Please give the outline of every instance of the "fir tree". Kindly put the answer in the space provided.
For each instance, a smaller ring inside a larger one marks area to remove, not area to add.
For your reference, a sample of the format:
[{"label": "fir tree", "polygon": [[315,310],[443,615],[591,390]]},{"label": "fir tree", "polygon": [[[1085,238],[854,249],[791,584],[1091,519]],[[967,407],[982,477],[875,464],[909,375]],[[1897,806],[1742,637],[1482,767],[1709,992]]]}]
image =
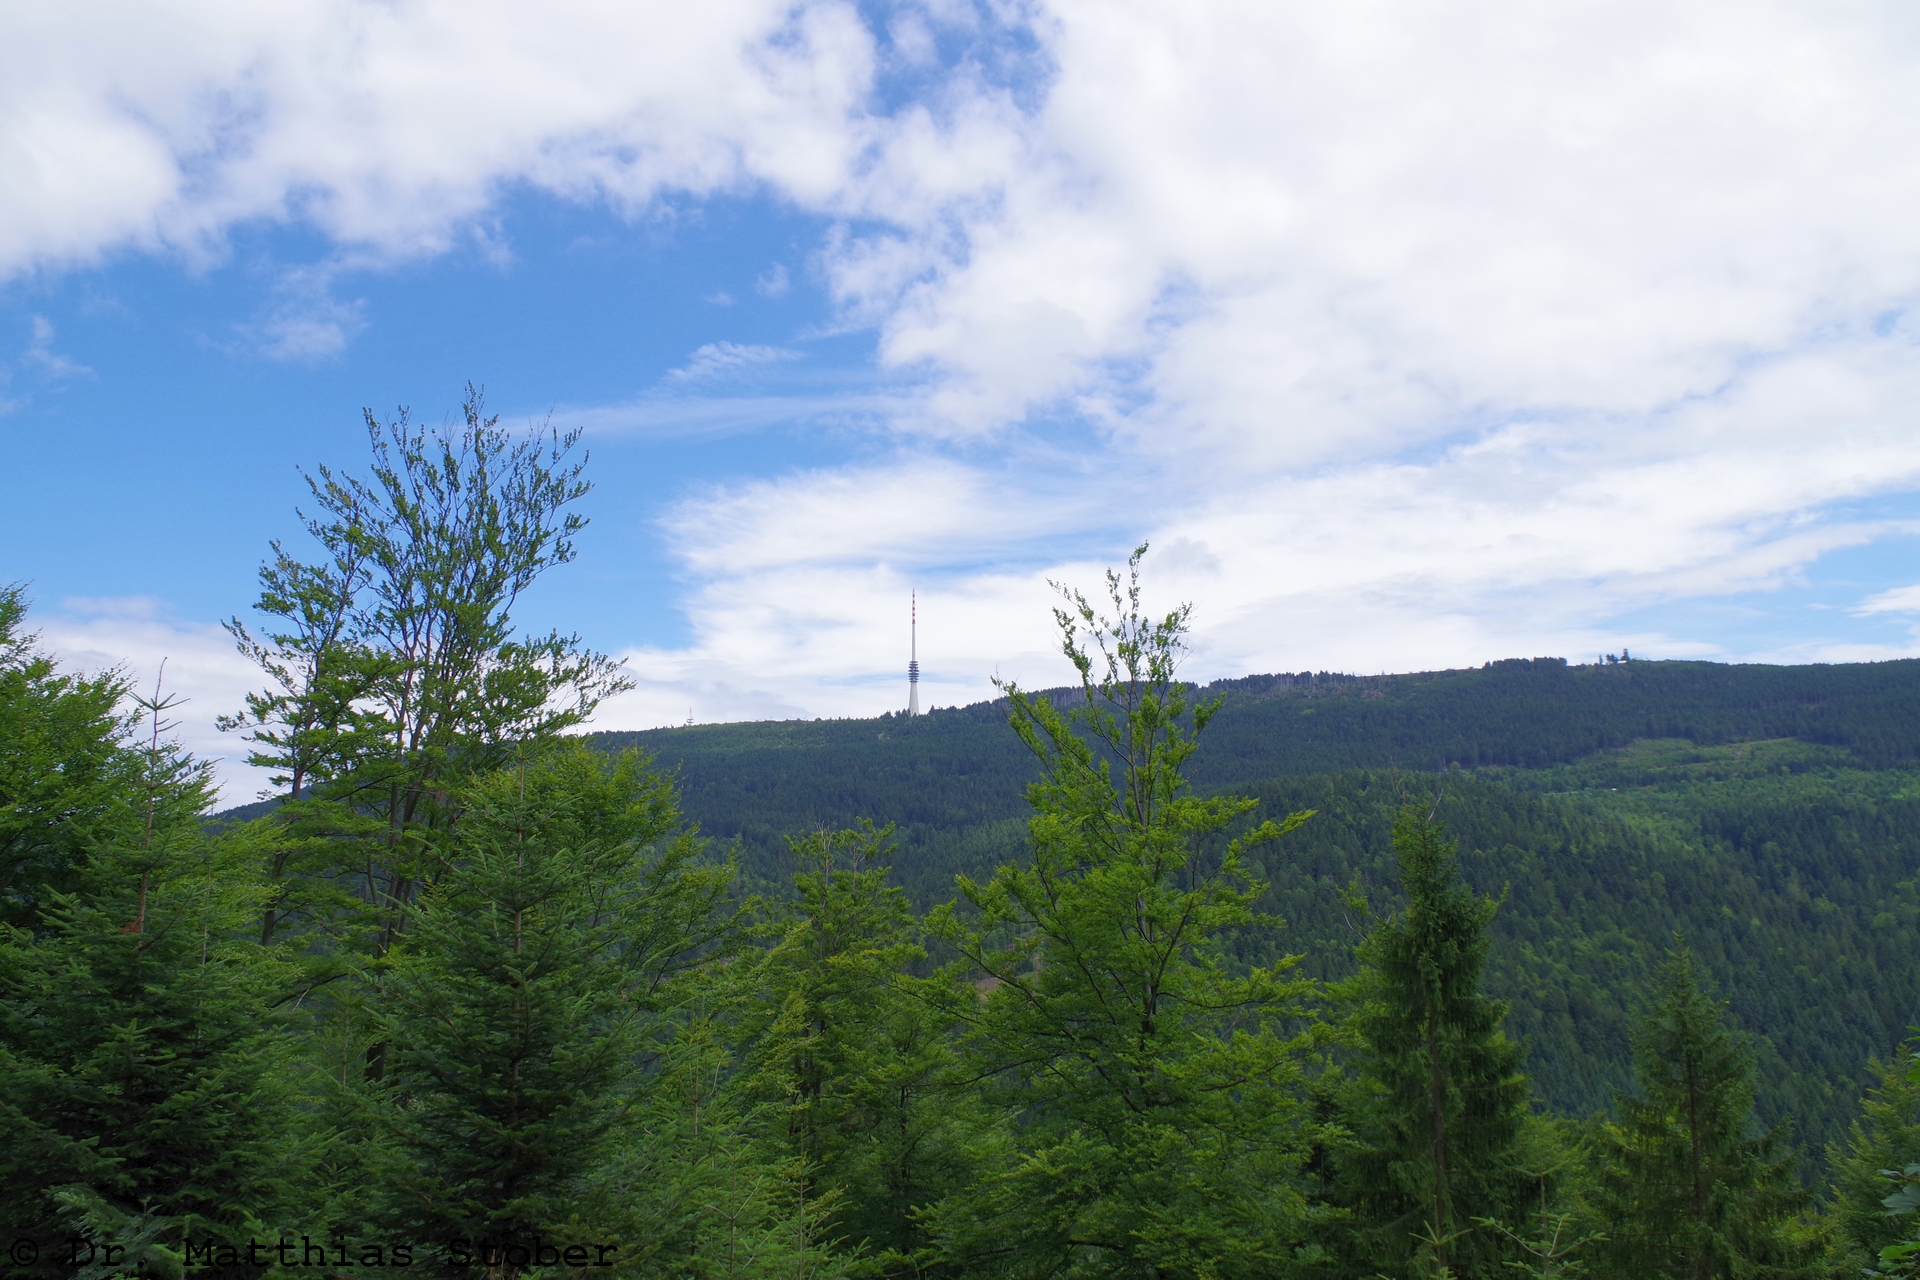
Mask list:
[{"label": "fir tree", "polygon": [[1660,975],[1650,1008],[1637,1024],[1633,1045],[1638,1095],[1617,1098],[1618,1119],[1603,1128],[1603,1171],[1599,1202],[1611,1238],[1602,1251],[1607,1274],[1633,1280],[1793,1280],[1814,1275],[1814,1249],[1794,1219],[1811,1201],[1794,1179],[1794,1153],[1784,1145],[1781,1127],[1752,1137],[1754,1060],[1748,1040],[1728,1026],[1723,1007],[1706,993],[1691,952],[1677,944]]},{"label": "fir tree", "polygon": [[[0,921],[33,929],[41,925],[40,909],[49,891],[75,892],[88,849],[140,839],[147,760],[132,741],[138,717],[127,678],[118,670],[91,677],[64,672],[24,628],[27,605],[24,589],[0,585]],[[207,797],[190,772],[175,779],[185,788],[163,788],[156,797],[164,822],[172,812],[193,812]]]},{"label": "fir tree", "polygon": [[610,1162],[627,1130],[670,986],[730,928],[724,903],[730,870],[696,864],[691,837],[667,838],[678,823],[670,786],[632,753],[614,762],[576,745],[537,762],[476,780],[460,799],[469,811],[454,849],[458,857],[414,909],[407,943],[396,955],[380,999],[381,1030],[392,1039],[392,1068],[369,1095],[377,1124],[391,1142],[381,1213],[391,1230],[451,1258],[494,1242],[493,1274],[513,1274],[530,1261],[498,1250],[546,1239],[598,1197],[597,1172]]},{"label": "fir tree", "polygon": [[141,703],[154,720],[138,793],[119,797],[124,813],[110,823],[127,837],[90,849],[74,872],[74,892],[48,891],[37,931],[9,928],[0,943],[0,1129],[0,1215],[41,1244],[41,1268],[59,1272],[86,1260],[60,1242],[71,1233],[94,1240],[93,1263],[140,1275],[175,1275],[194,1249],[199,1261],[235,1265],[249,1236],[271,1236],[299,1215],[300,1175],[308,1154],[295,1111],[281,1001],[286,967],[249,937],[266,892],[256,873],[263,832],[257,824],[210,837],[197,816],[210,792],[206,767],[162,742],[160,716],[171,703],[157,694]]},{"label": "fir tree", "polygon": [[970,1165],[966,1142],[985,1122],[953,1048],[947,982],[912,979],[908,968],[927,957],[903,891],[887,883],[894,850],[891,827],[877,830],[868,822],[850,830],[814,833],[789,842],[801,869],[795,878],[796,898],[777,944],[767,953],[755,979],[772,1018],[752,1056],[758,1093],[784,1118],[785,1147],[798,1162],[815,1198],[832,1197],[832,1229],[847,1250],[864,1254],[884,1268],[907,1264],[930,1244],[918,1220],[920,1211],[966,1182]]},{"label": "fir tree", "polygon": [[738,1053],[747,1011],[759,1003],[756,985],[735,980],[735,966],[704,971],[680,1011],[675,1033],[653,1064],[627,1133],[598,1177],[599,1195],[572,1218],[567,1229],[578,1237],[619,1239],[624,1274],[694,1280],[832,1280],[848,1274],[847,1260],[834,1249],[831,1219],[842,1197],[818,1187],[803,1159],[790,1153],[783,1139],[783,1107],[762,1101]]},{"label": "fir tree", "polygon": [[1907,1224],[1887,1213],[1884,1202],[1890,1191],[1883,1170],[1901,1170],[1920,1161],[1920,1077],[1920,1062],[1916,1062],[1912,1043],[1901,1044],[1890,1062],[1871,1061],[1869,1067],[1877,1081],[1863,1100],[1861,1118],[1855,1122],[1845,1147],[1836,1144],[1828,1149],[1829,1165],[1833,1172],[1833,1213],[1844,1245],[1854,1251],[1853,1263],[1857,1268],[1906,1235]]},{"label": "fir tree", "polygon": [[1523,1049],[1500,1030],[1507,1003],[1481,994],[1480,984],[1490,942],[1488,929],[1499,905],[1461,884],[1454,848],[1433,812],[1411,805],[1401,808],[1392,833],[1407,905],[1376,927],[1358,949],[1363,968],[1351,985],[1361,1055],[1347,1119],[1355,1135],[1354,1147],[1339,1159],[1341,1195],[1353,1214],[1350,1227],[1358,1253],[1372,1265],[1402,1268],[1420,1264],[1438,1275],[1493,1276],[1510,1260],[1512,1236],[1479,1220],[1517,1226],[1530,1209],[1528,1193],[1536,1183],[1522,1166],[1529,1093],[1520,1069]]}]

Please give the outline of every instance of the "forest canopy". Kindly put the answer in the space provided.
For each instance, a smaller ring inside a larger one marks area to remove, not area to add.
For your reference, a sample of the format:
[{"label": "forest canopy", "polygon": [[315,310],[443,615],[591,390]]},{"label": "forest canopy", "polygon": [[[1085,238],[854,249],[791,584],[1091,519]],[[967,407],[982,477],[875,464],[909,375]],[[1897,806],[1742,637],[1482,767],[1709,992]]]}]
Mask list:
[{"label": "forest canopy", "polygon": [[1920,1270],[1920,1073],[1907,1040],[1914,1020],[1920,663],[1792,669],[1537,660],[1374,681],[1312,672],[1194,686],[1179,675],[1191,614],[1142,608],[1143,546],[1091,596],[1063,587],[1056,617],[1069,685],[924,717],[590,735],[592,712],[626,677],[576,636],[518,630],[519,598],[572,559],[589,485],[575,435],[503,430],[471,389],[461,420],[438,430],[368,416],[368,465],[314,471],[303,547],[269,543],[254,614],[229,626],[261,685],[225,723],[274,779],[267,804],[215,817],[209,767],[170,742],[167,690],[67,672],[32,637],[23,588],[0,589],[0,1202],[13,1274],[36,1277],[315,1275],[742,1277],[1848,1277]]}]

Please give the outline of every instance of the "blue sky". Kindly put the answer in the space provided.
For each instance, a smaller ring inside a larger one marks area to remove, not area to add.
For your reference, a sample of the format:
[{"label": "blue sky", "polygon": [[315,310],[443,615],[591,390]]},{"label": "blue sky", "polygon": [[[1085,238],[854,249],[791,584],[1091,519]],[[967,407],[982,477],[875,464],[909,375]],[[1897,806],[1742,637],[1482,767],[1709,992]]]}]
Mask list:
[{"label": "blue sky", "polygon": [[1088,583],[1145,537],[1153,599],[1196,603],[1194,675],[1285,669],[1403,670],[1605,650],[1738,661],[1868,660],[1914,654],[1920,611],[1920,329],[1920,152],[1908,135],[1920,92],[1920,39],[1897,4],[1496,4],[1472,18],[1405,0],[1342,5],[977,0],[718,0],[709,6],[303,1],[270,7],[184,0],[165,8],[97,2],[10,16],[0,67],[0,579],[29,581],[45,641],[77,665],[157,669],[192,699],[182,732],[201,751],[231,752],[210,724],[250,683],[215,624],[246,609],[268,539],[295,537],[300,467],[361,461],[361,408],[440,419],[474,379],[506,421],[583,426],[596,483],[579,560],[540,585],[521,616],[624,656],[641,687],[604,711],[603,724],[876,713],[904,702],[905,595],[919,590],[929,702],[986,697],[994,674],[1053,683],[1047,580]]},{"label": "blue sky", "polygon": [[[8,575],[28,578],[47,605],[68,597],[156,597],[184,618],[224,617],[247,605],[266,539],[296,535],[301,467],[359,465],[366,453],[362,407],[388,418],[403,404],[430,423],[456,411],[466,381],[483,383],[493,409],[517,427],[553,413],[559,426],[614,417],[621,406],[652,404],[663,425],[597,430],[588,444],[596,493],[580,561],[531,598],[533,608],[606,644],[684,644],[687,620],[669,604],[674,574],[658,522],[668,504],[703,484],[839,462],[859,449],[808,422],[807,403],[878,388],[871,332],[835,332],[818,287],[765,288],[802,271],[823,226],[765,199],[719,200],[651,226],[525,193],[494,211],[501,248],[488,255],[470,248],[387,267],[328,271],[325,300],[288,295],[287,275],[327,268],[328,245],[294,227],[248,226],[232,233],[228,261],[201,270],[161,256],[117,254],[106,263],[13,282],[0,318],[25,356],[41,331],[61,367],[17,359],[5,425],[18,466],[0,522]],[[799,402],[770,422],[741,425],[724,403],[699,422],[697,403],[760,392]],[[725,366],[703,379],[674,379],[704,346],[778,349],[778,360]],[[295,324],[320,330],[305,349],[277,350]]]}]

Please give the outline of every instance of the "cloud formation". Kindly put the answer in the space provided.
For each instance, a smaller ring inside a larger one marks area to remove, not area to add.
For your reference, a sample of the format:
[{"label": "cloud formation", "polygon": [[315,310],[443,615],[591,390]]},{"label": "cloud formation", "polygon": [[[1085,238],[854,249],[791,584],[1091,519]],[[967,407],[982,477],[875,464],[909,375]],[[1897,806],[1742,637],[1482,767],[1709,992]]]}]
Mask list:
[{"label": "cloud formation", "polygon": [[[993,95],[899,122],[858,192],[891,225],[832,243],[822,260],[843,307],[879,326],[886,364],[936,373],[923,400],[894,421],[921,444],[951,443],[966,479],[900,466],[912,502],[867,472],[866,559],[845,552],[849,474],[817,477],[807,497],[750,486],[679,513],[687,563],[712,577],[693,608],[719,631],[762,636],[753,669],[825,672],[778,624],[737,614],[733,595],[835,603],[806,626],[884,635],[907,581],[894,572],[886,599],[868,599],[848,574],[910,562],[927,522],[1042,546],[1052,508],[1125,510],[1134,532],[1186,553],[1149,558],[1167,588],[1197,601],[1204,674],[1306,667],[1395,669],[1631,646],[1665,656],[1885,658],[1903,649],[1835,642],[1759,653],[1613,619],[1663,603],[1792,585],[1819,556],[1911,527],[1846,515],[1856,500],[1911,495],[1920,481],[1913,301],[1920,290],[1920,154],[1903,134],[1920,94],[1920,36],[1895,6],[1504,4],[1473,12],[1401,0],[1345,6],[1052,2],[1032,25],[1053,67],[1038,106],[1012,121]],[[953,654],[979,694],[995,663],[1046,653],[1043,576],[1096,580],[1097,564],[1040,559],[1015,580],[974,571],[971,547],[948,557]],[[1091,425],[1096,462],[1010,495],[978,452],[1017,447],[1063,415]],[[789,549],[777,579],[734,550]],[[1016,580],[1019,611],[982,605],[982,591]]]},{"label": "cloud formation", "polygon": [[46,378],[52,380],[92,375],[91,369],[53,350],[55,331],[54,325],[43,316],[33,315],[30,322],[31,337],[23,355],[23,361]]},{"label": "cloud formation", "polygon": [[69,598],[50,608],[35,608],[27,620],[47,650],[57,654],[65,667],[93,674],[117,669],[141,692],[152,693],[158,680],[163,694],[181,699],[169,718],[180,726],[173,736],[201,758],[214,761],[225,801],[236,804],[249,802],[265,784],[265,774],[244,766],[245,745],[237,735],[220,734],[215,726],[216,717],[242,710],[244,693],[257,685],[256,672],[235,650],[230,637],[216,625],[176,618],[163,602],[145,597]]},{"label": "cloud formation", "polygon": [[748,182],[768,182],[801,198],[824,199],[840,186],[862,140],[848,122],[871,79],[871,39],[848,4],[721,0],[696,7],[561,0],[535,10],[501,1],[377,3],[372,0],[299,0],[264,6],[224,0],[180,0],[159,6],[86,0],[14,14],[0,57],[0,169],[11,197],[0,206],[0,273],[89,261],[120,247],[217,254],[224,230],[243,220],[299,218],[344,245],[397,255],[445,249],[512,184],[639,209],[666,189],[703,195]]},{"label": "cloud formation", "polygon": [[694,351],[685,365],[673,370],[667,375],[669,379],[682,382],[699,381],[801,359],[801,352],[762,344],[744,344],[722,341],[703,345]]},{"label": "cloud formation", "polygon": [[1899,587],[1878,593],[1861,602],[1856,611],[1862,615],[1881,614],[1920,614],[1920,584]]},{"label": "cloud formation", "polygon": [[[472,232],[505,190],[527,187],[636,214],[656,202],[756,190],[833,222],[807,273],[826,282],[844,325],[877,331],[886,395],[803,388],[729,400],[694,385],[770,363],[779,349],[714,343],[649,397],[576,416],[594,431],[702,435],[784,421],[851,420],[877,445],[846,466],[714,487],[675,506],[667,527],[687,575],[691,647],[631,655],[647,689],[619,713],[645,724],[681,719],[691,690],[700,716],[871,711],[897,666],[899,599],[919,585],[942,699],[982,695],[991,672],[1048,680],[1047,577],[1087,582],[1142,535],[1156,542],[1156,589],[1199,604],[1197,670],[1427,667],[1529,652],[1742,655],[1711,636],[1622,629],[1614,619],[1654,605],[1792,584],[1821,556],[1909,525],[1848,514],[1863,499],[1910,501],[1919,484],[1920,151],[1908,137],[1920,100],[1920,30],[1892,0],[1815,8],[1772,0],[1496,2],[1470,10],[1418,0],[1339,4],[1038,0],[1026,5],[898,4],[869,12],[831,0],[723,0],[701,7],[305,0],[278,7],[178,0],[169,7],[42,6],[0,57],[0,271],[46,270],[128,248],[217,255],[223,230],[250,219],[295,219],[372,258],[438,252]],[[355,314],[288,310],[283,354],[325,354]],[[1866,615],[1906,608],[1895,591],[1862,603]],[[762,293],[793,287],[784,266],[759,277]]]}]

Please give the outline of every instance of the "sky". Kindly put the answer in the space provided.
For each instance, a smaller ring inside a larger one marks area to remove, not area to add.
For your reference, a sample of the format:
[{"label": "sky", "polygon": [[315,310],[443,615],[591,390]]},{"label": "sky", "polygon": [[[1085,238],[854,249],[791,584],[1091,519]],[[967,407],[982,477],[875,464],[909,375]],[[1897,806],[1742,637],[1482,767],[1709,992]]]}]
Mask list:
[{"label": "sky", "polygon": [[1866,662],[1920,653],[1920,142],[1920,10],[1898,3],[1526,2],[998,0],[624,2],[75,0],[0,6],[0,582],[26,582],[42,643],[75,668],[118,667],[185,697],[180,733],[242,801],[261,784],[213,722],[258,683],[218,625],[248,611],[270,539],[301,550],[302,468],[365,464],[364,412],[440,422],[475,382],[506,425],[580,427],[594,485],[578,559],[543,578],[516,616],[622,657],[637,688],[601,708],[599,726],[873,714],[904,706],[909,595],[918,593],[923,706],[988,698],[995,678],[1063,684],[1049,582],[1092,587],[1141,540],[1149,605],[1194,604],[1190,673],[1435,670],[1517,655]]}]

